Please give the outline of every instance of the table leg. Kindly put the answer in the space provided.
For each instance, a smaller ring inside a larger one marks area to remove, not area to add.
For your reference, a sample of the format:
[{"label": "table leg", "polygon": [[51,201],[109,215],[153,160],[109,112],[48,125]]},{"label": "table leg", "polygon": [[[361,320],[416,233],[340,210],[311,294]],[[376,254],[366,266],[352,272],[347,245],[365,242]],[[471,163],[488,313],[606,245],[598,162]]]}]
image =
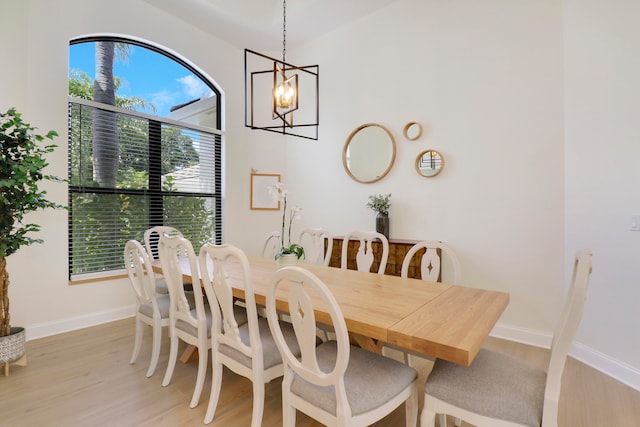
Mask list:
[{"label": "table leg", "polygon": [[384,346],[384,342],[375,340],[369,337],[354,333],[349,333],[350,337],[356,344],[362,348],[377,354],[382,354],[382,347]]},{"label": "table leg", "polygon": [[193,360],[196,360],[198,356],[197,347],[198,346],[192,345],[188,345],[186,349],[185,349],[180,357],[180,361],[184,363],[188,363]]}]

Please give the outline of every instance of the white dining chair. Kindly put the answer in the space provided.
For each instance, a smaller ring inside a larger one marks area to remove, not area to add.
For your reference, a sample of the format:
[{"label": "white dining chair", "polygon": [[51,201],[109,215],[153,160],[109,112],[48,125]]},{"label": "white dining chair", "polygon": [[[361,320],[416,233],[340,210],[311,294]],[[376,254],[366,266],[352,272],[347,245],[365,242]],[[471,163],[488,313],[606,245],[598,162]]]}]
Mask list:
[{"label": "white dining chair", "polygon": [[353,231],[344,236],[342,243],[341,256],[341,268],[345,269],[348,268],[348,248],[350,240],[358,241],[358,250],[355,259],[355,264],[358,271],[363,271],[370,272],[374,263],[375,257],[373,251],[373,243],[376,239],[380,241],[382,245],[382,250],[379,261],[377,273],[384,274],[386,267],[389,254],[389,245],[388,240],[383,234],[373,231]]},{"label": "white dining chair", "polygon": [[[408,277],[409,268],[413,259],[420,251],[425,250],[422,254],[420,265],[420,279],[435,282],[443,282],[453,284],[459,284],[461,279],[461,265],[455,252],[446,244],[440,241],[431,241],[425,240],[419,242],[412,246],[403,259],[401,270],[401,277]],[[443,272],[442,263],[449,263],[451,274],[444,278],[442,276]]]},{"label": "white dining chair", "polygon": [[[409,274],[409,269],[414,258],[420,253],[422,254],[419,266],[419,275],[422,280],[434,282],[444,281],[450,284],[459,284],[461,279],[461,266],[458,258],[454,251],[447,245],[440,241],[432,241],[424,240],[413,245],[404,257],[401,269],[401,277],[407,278]],[[418,357],[425,358],[425,355],[415,352],[409,352],[401,347],[391,344],[385,344],[382,349],[383,354],[389,355],[388,350],[390,348],[403,353],[405,363],[411,365],[411,357]],[[449,268],[450,272],[448,272],[446,280],[442,280],[443,269],[442,266],[445,262]],[[461,425],[456,422],[456,426]]]},{"label": "white dining chair", "polygon": [[[231,245],[221,245],[205,244],[200,251],[199,260],[202,282],[212,310],[212,381],[210,398],[204,422],[208,424],[213,421],[221,390],[223,366],[251,380],[253,384],[253,410],[251,427],[259,427],[262,423],[265,394],[265,383],[282,376],[284,371],[282,358],[271,334],[267,319],[258,317],[254,295],[251,271],[247,257],[240,249]],[[239,320],[237,314],[238,307],[234,302],[233,287],[240,287],[244,290],[246,311],[243,319]],[[282,330],[295,355],[300,356],[292,326],[288,324],[281,324]],[[229,275],[231,269],[235,272]]]},{"label": "white dining chair", "polygon": [[144,247],[137,240],[131,240],[126,243],[124,251],[124,261],[128,276],[136,298],[136,328],[133,352],[129,364],[135,364],[141,350],[144,327],[145,324],[152,327],[152,357],[145,376],[150,377],[154,374],[159,358],[161,347],[161,340],[162,328],[169,326],[169,294],[156,294],[156,281],[150,260]]},{"label": "white dining chair", "polygon": [[[419,275],[422,280],[436,282],[444,281],[451,284],[459,284],[461,279],[461,265],[455,252],[447,245],[440,241],[435,241],[423,240],[412,246],[405,256],[401,268],[401,277],[405,278],[409,276],[409,270],[413,260],[421,252],[421,257],[419,267]],[[382,353],[388,356],[388,349],[393,349],[402,353],[406,364],[412,366],[412,358],[416,357],[424,359],[432,359],[424,354],[416,352],[411,352],[398,346],[386,343],[382,349]],[[443,280],[443,264],[447,263],[451,274],[448,274],[446,280]],[[440,422],[442,426],[446,426],[446,415],[441,414]],[[461,425],[461,419],[455,419],[453,424],[457,427]]]},{"label": "white dining chair", "polygon": [[177,228],[169,226],[153,226],[144,231],[144,239],[145,247],[147,251],[149,258],[153,261],[159,260],[159,242],[161,237],[165,234],[174,235],[178,236],[183,237],[183,235]]},{"label": "white dining chair", "polygon": [[558,406],[563,372],[568,352],[582,316],[592,265],[592,252],[583,248],[575,257],[570,288],[552,340],[550,359],[547,372],[530,365],[520,359],[486,349],[481,349],[470,366],[466,367],[437,359],[426,381],[424,407],[421,417],[421,427],[434,427],[436,414],[448,414],[480,427],[505,427],[528,426],[557,427],[558,423]]},{"label": "white dining chair", "polygon": [[[160,239],[159,246],[160,260],[164,277],[167,283],[170,297],[169,321],[170,343],[170,353],[166,372],[162,383],[164,387],[170,384],[178,355],[179,339],[198,348],[198,368],[195,389],[189,406],[194,409],[198,404],[205,380],[208,358],[208,352],[211,347],[210,331],[211,327],[211,312],[205,305],[202,291],[196,255],[189,240],[181,236],[164,234]],[[181,263],[181,258],[187,264],[194,284],[192,292],[186,292],[183,283],[183,271]]]},{"label": "white dining chair", "polygon": [[[178,229],[168,226],[155,226],[145,230],[144,237],[145,247],[151,262],[159,260],[158,244],[161,236],[164,234],[176,235],[182,237],[183,235]],[[168,294],[167,284],[162,275],[156,273],[157,278],[156,283],[156,289],[159,294]]]},{"label": "white dining chair", "polygon": [[[331,259],[333,248],[333,236],[329,231],[322,228],[306,228],[301,231],[298,240],[305,250],[305,262],[312,264],[328,266]],[[319,324],[317,332],[318,337],[324,341],[326,341],[333,336],[333,328],[327,325]]]},{"label": "white dining chair", "polygon": [[306,228],[301,231],[298,240],[299,244],[304,248],[304,262],[314,264],[328,266],[330,262],[333,245],[333,236],[328,230],[321,228]]},{"label": "white dining chair", "polygon": [[272,259],[274,259],[276,255],[281,248],[281,233],[278,231],[274,231],[269,233],[266,238],[263,246],[262,253],[262,257]]},{"label": "white dining chair", "polygon": [[[383,418],[404,403],[406,411],[406,426],[416,427],[418,407],[417,370],[399,362],[350,344],[345,321],[337,301],[323,282],[310,271],[296,266],[280,268],[270,280],[266,298],[267,316],[272,333],[285,365],[284,377],[282,383],[283,427],[295,427],[296,411],[299,410],[325,425],[352,426],[362,426],[369,425]],[[301,353],[299,358],[286,342],[276,307],[276,295],[286,301],[290,310],[291,319]],[[326,342],[316,346],[315,336],[316,324],[314,305],[320,303],[329,313],[336,335],[336,340]]]}]

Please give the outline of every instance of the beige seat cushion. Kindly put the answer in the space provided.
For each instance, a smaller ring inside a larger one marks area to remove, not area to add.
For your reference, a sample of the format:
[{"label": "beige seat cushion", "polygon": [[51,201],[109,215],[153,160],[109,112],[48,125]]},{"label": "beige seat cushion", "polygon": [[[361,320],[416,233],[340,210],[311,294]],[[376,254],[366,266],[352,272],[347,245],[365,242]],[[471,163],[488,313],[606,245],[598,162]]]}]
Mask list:
[{"label": "beige seat cushion", "polygon": [[466,410],[490,417],[519,423],[523,425],[540,427],[542,420],[542,414],[546,377],[545,372],[521,360],[502,353],[481,349],[471,365],[466,367],[438,359],[435,364],[427,380],[425,390],[427,394]]},{"label": "beige seat cushion", "polygon": [[[258,318],[259,333],[263,349],[263,368],[267,369],[282,363],[282,358],[270,331],[267,319],[263,318]],[[300,351],[292,325],[281,321],[281,329],[289,347],[294,355],[299,356]],[[253,365],[251,359],[243,354],[239,351],[227,345],[220,345],[220,352],[250,368]],[[249,345],[250,340],[249,335],[248,323],[239,326],[240,338],[245,345]]]},{"label": "beige seat cushion", "polygon": [[168,288],[168,286],[165,279],[163,278],[160,278],[156,279],[156,293],[159,294],[164,295],[169,293]]},{"label": "beige seat cushion", "polygon": [[[347,397],[353,415],[358,415],[369,411],[385,403],[402,391],[416,379],[418,374],[416,370],[395,360],[376,354],[358,347],[351,346],[349,362],[344,378]],[[336,414],[336,399],[333,387],[322,387],[314,385],[296,375],[291,387],[293,393],[332,414]],[[335,341],[328,341],[317,347],[318,364],[321,370],[328,372],[334,367],[336,358],[337,345]]]},{"label": "beige seat cushion", "polygon": [[[160,314],[161,318],[165,319],[169,317],[169,312],[170,302],[169,295],[157,295],[156,299]],[[140,313],[149,317],[153,317],[153,307],[151,303],[141,304],[139,308]]]},{"label": "beige seat cushion", "polygon": [[[174,328],[184,331],[193,336],[197,336],[197,328],[194,326],[182,320],[177,320]],[[209,338],[211,334],[212,316],[208,306],[205,306],[207,335]],[[191,312],[192,316],[197,318],[196,309],[192,309]]]}]

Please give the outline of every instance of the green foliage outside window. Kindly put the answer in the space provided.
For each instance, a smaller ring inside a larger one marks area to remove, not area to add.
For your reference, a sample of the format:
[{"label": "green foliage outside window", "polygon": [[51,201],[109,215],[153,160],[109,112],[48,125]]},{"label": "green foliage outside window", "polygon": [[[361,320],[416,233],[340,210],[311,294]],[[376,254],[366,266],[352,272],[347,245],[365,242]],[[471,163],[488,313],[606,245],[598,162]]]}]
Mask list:
[{"label": "green foliage outside window", "polygon": [[[149,226],[152,213],[149,172],[150,162],[148,121],[134,117],[118,114],[116,124],[119,143],[116,186],[113,192],[96,191],[102,188],[94,179],[93,142],[94,113],[92,109],[73,104],[70,108],[70,148],[69,152],[70,172],[70,187],[82,189],[70,192],[71,274],[105,271],[123,268],[122,249],[129,239],[143,240],[143,233]],[[215,206],[210,206],[218,201],[211,197],[200,197],[196,194],[186,196],[176,188],[175,178],[168,174],[199,164],[200,159],[191,137],[183,133],[179,127],[162,126],[160,164],[162,179],[162,223],[177,228],[197,247],[211,240],[215,232]],[[93,99],[93,85],[85,74],[77,71],[69,80],[69,94],[82,99]],[[126,109],[145,102],[139,99],[116,96],[116,105]],[[120,83],[116,77],[116,87]]]}]

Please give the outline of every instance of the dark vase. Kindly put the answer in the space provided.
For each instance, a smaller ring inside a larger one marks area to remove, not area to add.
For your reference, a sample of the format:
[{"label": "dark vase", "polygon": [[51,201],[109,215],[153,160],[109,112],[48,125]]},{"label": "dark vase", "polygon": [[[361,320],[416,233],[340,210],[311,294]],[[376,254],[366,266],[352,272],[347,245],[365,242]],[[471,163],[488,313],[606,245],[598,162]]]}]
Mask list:
[{"label": "dark vase", "polygon": [[376,220],[376,230],[377,232],[383,234],[388,240],[389,238],[389,218],[388,214],[382,213],[377,213]]}]

